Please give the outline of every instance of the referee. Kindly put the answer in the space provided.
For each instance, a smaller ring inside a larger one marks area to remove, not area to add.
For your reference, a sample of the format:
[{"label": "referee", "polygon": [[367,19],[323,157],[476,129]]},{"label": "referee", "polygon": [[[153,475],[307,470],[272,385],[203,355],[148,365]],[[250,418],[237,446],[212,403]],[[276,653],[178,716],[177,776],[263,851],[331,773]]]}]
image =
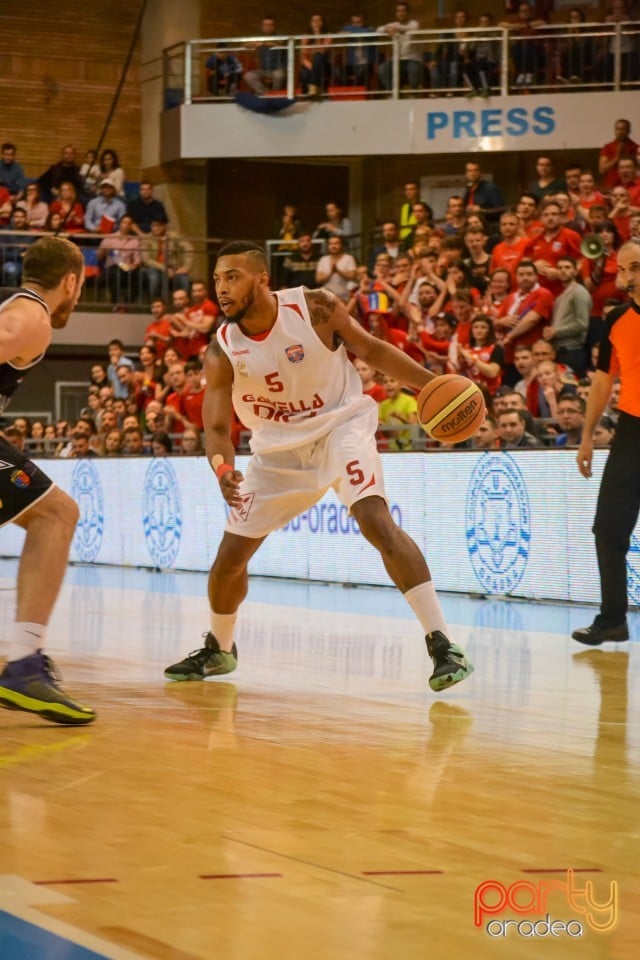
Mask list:
[{"label": "referee", "polygon": [[610,453],[603,474],[593,526],[601,586],[601,609],[591,625],[572,632],[573,639],[593,647],[608,641],[626,641],[629,636],[626,615],[628,607],[626,557],[640,510],[640,241],[632,240],[623,245],[618,252],[617,286],[628,293],[629,300],[607,314],[599,353],[598,366],[589,394],[582,440],[577,457],[578,469],[585,478],[592,476],[593,432],[607,405],[614,380],[619,377],[621,382],[620,414]]}]

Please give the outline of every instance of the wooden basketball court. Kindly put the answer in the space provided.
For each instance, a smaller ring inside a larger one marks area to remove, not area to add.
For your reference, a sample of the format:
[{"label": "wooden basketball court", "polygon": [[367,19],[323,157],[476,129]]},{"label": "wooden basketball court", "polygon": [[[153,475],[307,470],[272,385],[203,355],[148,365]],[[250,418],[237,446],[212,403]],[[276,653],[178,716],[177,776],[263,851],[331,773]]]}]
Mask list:
[{"label": "wooden basketball court", "polygon": [[[639,955],[640,646],[587,650],[568,639],[570,629],[591,619],[592,611],[540,605],[442,598],[453,635],[470,650],[477,672],[449,693],[435,696],[426,686],[429,667],[419,627],[401,597],[391,590],[308,586],[267,581],[254,582],[238,631],[240,669],[224,681],[182,684],[164,682],[162,668],[198,645],[207,623],[204,577],[89,568],[70,569],[47,644],[71,691],[99,710],[98,722],[88,728],[62,728],[19,713],[0,711],[0,957],[4,960],[86,960],[90,958],[173,960],[396,960],[561,957],[621,960]],[[12,618],[14,564],[0,566],[0,615],[4,624]],[[640,634],[639,615],[632,616],[632,635]]]}]

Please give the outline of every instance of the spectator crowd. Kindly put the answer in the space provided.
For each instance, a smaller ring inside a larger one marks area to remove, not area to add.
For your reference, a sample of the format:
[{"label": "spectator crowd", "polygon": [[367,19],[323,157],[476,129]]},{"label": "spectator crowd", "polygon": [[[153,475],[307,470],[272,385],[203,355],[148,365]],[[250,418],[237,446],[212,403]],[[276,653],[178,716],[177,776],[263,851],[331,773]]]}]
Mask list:
[{"label": "spectator crowd", "polygon": [[[628,119],[616,120],[613,139],[601,148],[597,170],[587,170],[574,163],[556,172],[549,156],[537,157],[534,175],[512,208],[506,205],[502,186],[485,175],[476,159],[465,163],[465,188],[447,198],[445,217],[437,222],[416,181],[404,183],[404,201],[381,222],[364,258],[356,259],[350,219],[338,203],[327,201],[323,221],[306,230],[293,204],[286,204],[273,230],[280,257],[272,285],[330,289],[369,333],[392,344],[435,373],[460,372],[477,383],[486,394],[487,420],[468,446],[480,449],[578,445],[605,316],[625,295],[616,287],[617,251],[624,240],[640,238],[640,184],[638,152]],[[3,286],[18,287],[21,274],[21,249],[15,234],[37,237],[42,229],[97,236],[96,262],[115,303],[123,296],[146,303],[151,315],[136,356],[126,356],[123,344],[113,339],[104,360],[91,366],[86,405],[77,421],[48,424],[19,417],[4,429],[10,440],[35,454],[63,457],[202,453],[203,356],[221,318],[206,281],[191,276],[192,254],[187,243],[169,230],[165,211],[150,182],[141,182],[137,197],[124,201],[125,177],[114,150],[86,154],[83,166],[76,166],[74,148],[65,146],[60,160],[33,182],[27,184],[12,143],[2,144],[0,253]],[[355,361],[364,389],[379,404],[380,446],[391,451],[443,446],[426,440],[417,424],[416,399],[404,386]],[[615,388],[596,442],[609,445],[617,415]],[[242,450],[248,434],[237,420],[232,425],[233,442]],[[91,261],[87,258],[87,283],[92,282]]]},{"label": "spectator crowd", "polygon": [[[402,96],[425,90],[431,96],[466,94],[487,97],[501,85],[502,59],[501,32],[508,31],[509,60],[506,66],[511,87],[527,92],[530,88],[613,84],[616,74],[616,24],[622,25],[619,46],[619,82],[635,85],[640,79],[640,33],[631,26],[639,17],[636,0],[613,0],[601,10],[577,6],[555,12],[551,3],[506,0],[502,10],[483,12],[474,19],[463,6],[450,13],[438,16],[438,28],[427,31],[410,4],[401,1],[390,7],[390,20],[382,24],[370,23],[361,10],[353,13],[347,21],[331,28],[322,14],[314,10],[296,47],[294,70],[297,95],[313,98],[348,95],[350,88],[382,94],[391,90],[394,82],[391,44],[397,44],[399,88]],[[246,90],[261,97],[272,91],[284,93],[289,55],[286,41],[280,36],[274,16],[263,17],[258,41],[221,41],[206,52],[204,67],[206,93],[216,97],[229,97]]]},{"label": "spectator crowd", "polygon": [[[554,171],[550,156],[537,157],[534,176],[513,207],[506,206],[500,185],[485,176],[475,159],[465,165],[465,189],[448,198],[445,220],[436,222],[415,181],[404,184],[404,202],[383,221],[365,263],[359,263],[350,251],[343,213],[335,204],[327,204],[327,221],[311,232],[299,226],[296,249],[283,259],[282,287],[298,283],[331,290],[370,333],[395,345],[435,373],[461,373],[476,382],[485,393],[488,421],[466,447],[499,448],[579,445],[588,393],[607,312],[626,297],[616,285],[618,247],[628,239],[640,240],[640,147],[632,140],[629,120],[616,120],[613,140],[601,148],[597,170],[587,170],[572,162],[562,173]],[[380,405],[381,447],[399,450],[425,446],[417,422],[417,404],[409,391],[356,361],[364,388]],[[616,387],[596,442],[608,445],[617,420]],[[296,222],[295,207],[290,206],[291,223]],[[296,233],[288,230],[288,244]]]},{"label": "spectator crowd", "polygon": [[[0,280],[3,286],[20,286],[22,272],[22,257],[27,246],[45,232],[65,236],[77,243],[85,260],[86,287],[94,289],[97,301],[104,290],[116,308],[139,302],[148,304],[155,296],[171,294],[176,289],[188,290],[194,254],[192,245],[170,228],[167,212],[162,202],[154,196],[154,185],[147,180],[129,185],[115,150],[105,149],[97,159],[94,151],[87,151],[82,164],[78,163],[76,149],[71,145],[64,145],[59,159],[36,179],[28,181],[16,157],[17,149],[14,143],[6,142],[1,145],[0,178]],[[126,186],[132,194],[127,198]]]}]

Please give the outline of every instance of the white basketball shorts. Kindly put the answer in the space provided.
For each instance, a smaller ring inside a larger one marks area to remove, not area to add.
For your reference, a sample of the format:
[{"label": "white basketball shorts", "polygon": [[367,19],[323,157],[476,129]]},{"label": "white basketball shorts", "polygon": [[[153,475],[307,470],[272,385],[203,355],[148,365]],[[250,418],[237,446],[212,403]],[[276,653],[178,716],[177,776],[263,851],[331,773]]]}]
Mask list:
[{"label": "white basketball shorts", "polygon": [[378,423],[377,406],[367,404],[360,412],[318,440],[284,451],[252,455],[239,491],[243,499],[241,507],[230,512],[225,530],[234,534],[251,538],[261,538],[282,527],[317,503],[329,489],[333,488],[340,501],[350,510],[356,502],[370,496],[378,496],[386,500],[381,459],[377,449],[375,435]]}]

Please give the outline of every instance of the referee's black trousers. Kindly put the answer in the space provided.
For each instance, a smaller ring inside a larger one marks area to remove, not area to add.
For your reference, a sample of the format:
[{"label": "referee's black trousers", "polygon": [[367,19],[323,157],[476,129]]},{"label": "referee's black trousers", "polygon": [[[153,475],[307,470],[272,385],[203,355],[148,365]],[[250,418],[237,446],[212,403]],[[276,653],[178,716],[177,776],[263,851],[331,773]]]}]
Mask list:
[{"label": "referee's black trousers", "polygon": [[601,611],[595,622],[602,626],[614,626],[624,622],[628,605],[626,557],[640,510],[640,418],[624,413],[620,415],[610,453],[602,477],[593,529],[595,540],[601,587]]}]

